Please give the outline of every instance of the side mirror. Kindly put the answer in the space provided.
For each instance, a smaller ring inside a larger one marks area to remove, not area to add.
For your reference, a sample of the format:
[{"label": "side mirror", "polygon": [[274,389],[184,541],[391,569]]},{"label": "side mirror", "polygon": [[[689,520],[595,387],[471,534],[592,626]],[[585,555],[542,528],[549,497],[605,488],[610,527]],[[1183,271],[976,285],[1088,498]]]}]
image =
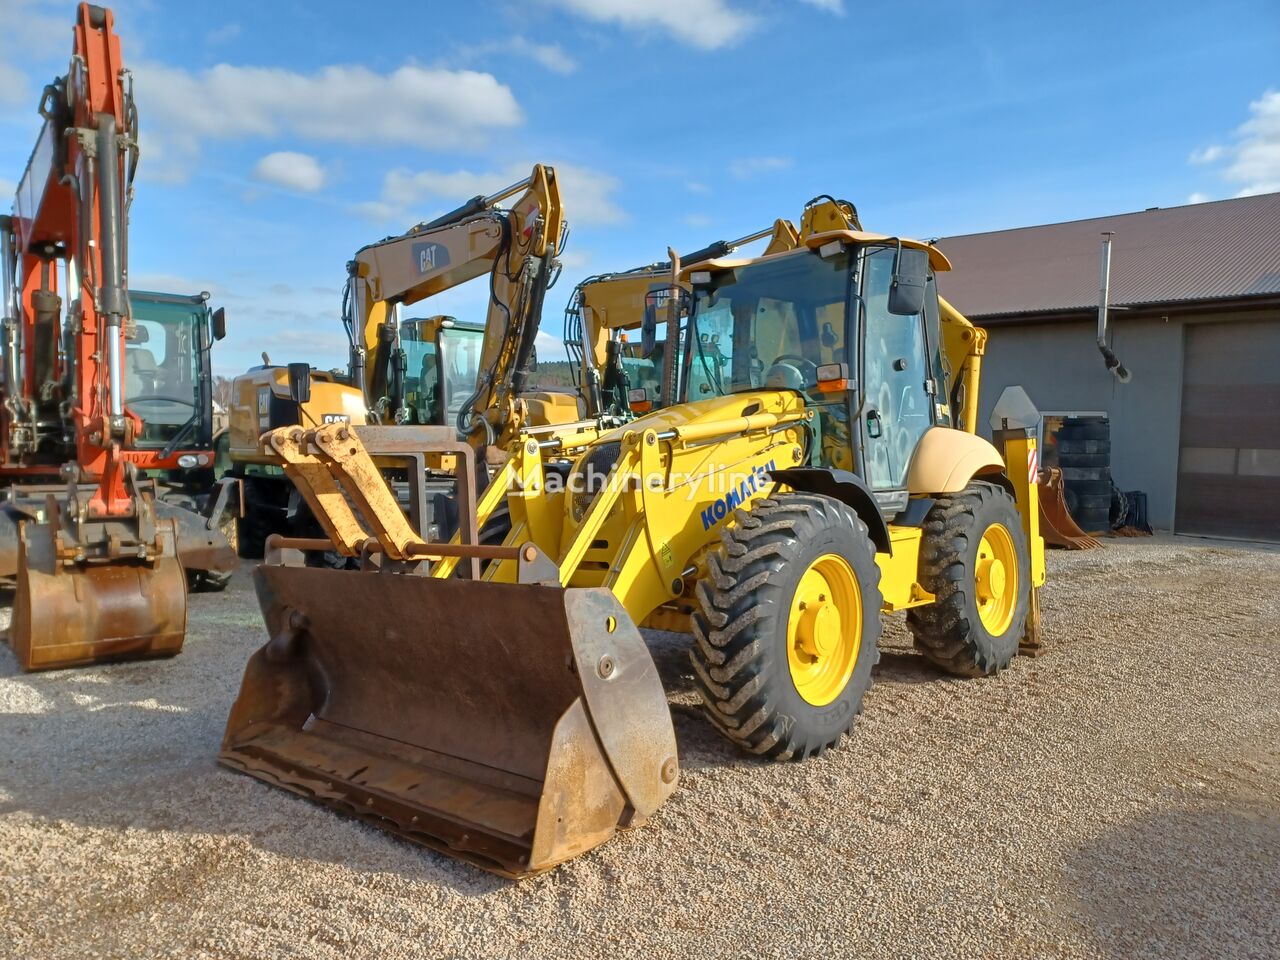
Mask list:
[{"label": "side mirror", "polygon": [[641,331],[641,357],[646,358],[652,356],[656,348],[657,322],[657,313],[656,304],[652,302],[652,298],[646,298],[646,303],[643,315]]},{"label": "side mirror", "polygon": [[288,382],[291,399],[298,405],[303,405],[309,402],[311,398],[311,366],[307,363],[289,363],[287,367]]},{"label": "side mirror", "polygon": [[538,368],[538,360],[536,344],[530,347],[528,370],[531,372],[537,372]]},{"label": "side mirror", "polygon": [[212,330],[215,341],[219,341],[225,338],[226,334],[226,317],[225,308],[220,307],[212,313]]},{"label": "side mirror", "polygon": [[919,248],[900,247],[896,254],[888,302],[888,309],[891,314],[902,316],[918,315],[923,309],[929,272],[929,259],[927,251]]}]

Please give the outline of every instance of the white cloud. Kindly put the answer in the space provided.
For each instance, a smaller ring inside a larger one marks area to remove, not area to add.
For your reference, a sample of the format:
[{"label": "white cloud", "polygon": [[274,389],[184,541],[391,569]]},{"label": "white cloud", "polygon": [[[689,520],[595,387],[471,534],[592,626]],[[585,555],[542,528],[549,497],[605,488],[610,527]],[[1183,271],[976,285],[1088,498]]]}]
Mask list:
[{"label": "white cloud", "polygon": [[802,2],[808,5],[839,16],[843,16],[845,12],[844,4],[844,0],[802,0]]},{"label": "white cloud", "polygon": [[196,74],[177,67],[145,62],[134,67],[138,100],[144,109],[142,133],[151,175],[170,180],[185,180],[204,139],[296,137],[309,140],[406,145],[430,149],[477,148],[492,131],[518,126],[524,118],[511,89],[487,73],[406,65],[388,74],[378,74],[362,66],[329,66],[309,75],[280,68],[244,67],[221,64]]},{"label": "white cloud", "polygon": [[588,250],[570,250],[561,254],[559,258],[563,266],[567,270],[581,271],[586,269],[592,261],[594,255]]},{"label": "white cloud", "polygon": [[514,55],[532,60],[547,70],[563,75],[569,75],[576,71],[578,64],[557,44],[540,44],[518,35],[507,39],[459,47],[453,58],[468,62],[473,62],[486,59],[495,55]]},{"label": "white cloud", "polygon": [[263,182],[302,192],[316,192],[324,186],[326,176],[324,170],[316,158],[306,154],[289,151],[279,151],[266,155],[259,160],[254,169],[254,177]]},{"label": "white cloud", "polygon": [[710,217],[704,214],[698,213],[691,213],[684,216],[684,222],[688,225],[695,228],[701,228],[709,226],[712,222]]},{"label": "white cloud", "polygon": [[25,0],[0,0],[0,20],[4,25],[3,33],[6,42],[11,48],[20,50],[29,57],[42,58],[60,54],[71,55],[76,12],[71,5],[42,3]]},{"label": "white cloud", "polygon": [[1195,204],[1207,202],[1211,199],[1207,194],[1197,191],[1189,195],[1186,202],[1189,204]]},{"label": "white cloud", "polygon": [[[0,106],[20,106],[31,99],[25,73],[4,60],[0,58]],[[0,48],[0,57],[7,57],[7,53]]]},{"label": "white cloud", "polygon": [[[416,172],[401,168],[389,171],[384,178],[381,198],[356,205],[356,211],[379,221],[396,219],[408,226],[409,221],[423,218],[424,213],[438,204],[449,209],[474,196],[493,193],[528,176],[533,163],[515,162],[499,170],[477,172],[466,170],[445,172],[430,170]],[[611,196],[620,184],[613,176],[589,168],[571,164],[553,163],[556,172],[566,217],[571,224],[608,224],[622,222],[627,217]]]},{"label": "white cloud", "polygon": [[1226,164],[1217,171],[1223,180],[1239,186],[1236,196],[1248,196],[1280,191],[1280,90],[1267,90],[1261,98],[1249,104],[1250,118],[1235,130],[1233,143],[1225,145],[1216,144],[1194,152],[1189,159],[1193,164]]},{"label": "white cloud", "polygon": [[242,31],[241,25],[235,22],[231,22],[221,27],[212,29],[205,37],[207,43],[213,45],[225,43],[237,38],[241,35]]},{"label": "white cloud", "polygon": [[[38,89],[33,87],[24,71],[14,65],[14,61],[43,61],[58,57],[69,57],[72,49],[74,18],[71,5],[52,6],[25,0],[0,0],[0,61],[0,107],[27,106],[34,112]],[[41,83],[48,79],[41,76]]]},{"label": "white cloud", "polygon": [[572,74],[577,68],[576,62],[571,58],[557,45],[530,45],[528,55],[546,69],[564,75]]},{"label": "white cloud", "polygon": [[129,286],[133,289],[184,294],[194,294],[202,292],[211,292],[211,299],[218,299],[219,288],[207,279],[196,280],[186,276],[167,273],[149,272],[131,272],[128,279]]},{"label": "white cloud", "polygon": [[689,181],[685,183],[686,189],[692,193],[703,194],[708,193],[709,189],[707,185],[703,183],[695,181]]},{"label": "white cloud", "polygon": [[365,201],[352,205],[352,211],[376,223],[384,223],[390,221],[407,219],[407,215],[402,208],[385,201],[374,200],[372,201]]},{"label": "white cloud", "polygon": [[730,163],[729,172],[735,179],[744,180],[751,179],[762,174],[778,171],[790,167],[793,162],[788,158],[773,156],[741,158]]},{"label": "white cloud", "polygon": [[632,29],[662,29],[686,44],[710,50],[738,42],[756,26],[757,17],[734,9],[726,0],[553,0],[563,8],[597,22],[613,22]]},{"label": "white cloud", "polygon": [[1225,152],[1225,148],[1219,145],[1212,145],[1205,148],[1193,151],[1189,158],[1189,162],[1199,165],[1208,164],[1215,162],[1221,158]]}]

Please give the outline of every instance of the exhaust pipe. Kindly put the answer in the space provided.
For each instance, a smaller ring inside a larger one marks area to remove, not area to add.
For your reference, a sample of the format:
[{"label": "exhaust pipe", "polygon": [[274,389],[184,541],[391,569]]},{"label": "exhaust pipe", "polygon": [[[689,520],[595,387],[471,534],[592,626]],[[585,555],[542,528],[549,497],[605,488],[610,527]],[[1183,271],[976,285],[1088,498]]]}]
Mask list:
[{"label": "exhaust pipe", "polygon": [[1113,374],[1120,383],[1129,383],[1132,375],[1109,346],[1107,340],[1107,330],[1111,257],[1112,231],[1103,231],[1100,276],[1100,286],[1098,312],[1097,345],[1103,357],[1107,370]]}]

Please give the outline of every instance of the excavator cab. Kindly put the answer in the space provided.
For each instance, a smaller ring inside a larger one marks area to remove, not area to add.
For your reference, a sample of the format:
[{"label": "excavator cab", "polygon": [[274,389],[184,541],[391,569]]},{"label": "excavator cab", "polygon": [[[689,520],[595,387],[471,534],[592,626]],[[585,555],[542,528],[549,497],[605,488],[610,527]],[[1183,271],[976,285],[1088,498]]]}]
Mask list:
[{"label": "excavator cab", "polygon": [[410,412],[407,423],[455,425],[467,399],[473,391],[478,374],[483,338],[483,326],[459,322],[454,317],[438,316],[425,319],[410,319],[402,323],[401,342],[406,373],[405,406]]}]

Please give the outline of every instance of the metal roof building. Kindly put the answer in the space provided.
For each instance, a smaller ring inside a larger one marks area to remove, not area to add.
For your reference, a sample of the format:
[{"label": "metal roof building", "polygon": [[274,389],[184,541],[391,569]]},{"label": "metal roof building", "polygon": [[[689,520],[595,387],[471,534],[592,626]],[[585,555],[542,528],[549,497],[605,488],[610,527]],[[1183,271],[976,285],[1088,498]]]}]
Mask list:
[{"label": "metal roof building", "polygon": [[[1258,196],[942,239],[938,244],[953,262],[953,272],[939,276],[940,293],[990,333],[983,379],[984,420],[1004,386],[1020,382],[1043,412],[1107,412],[1111,421],[1112,472],[1118,487],[1146,491],[1154,525],[1179,532],[1280,541],[1280,193]],[[1095,341],[1103,233],[1113,233],[1108,343],[1134,377],[1122,384],[1107,372]]]}]

